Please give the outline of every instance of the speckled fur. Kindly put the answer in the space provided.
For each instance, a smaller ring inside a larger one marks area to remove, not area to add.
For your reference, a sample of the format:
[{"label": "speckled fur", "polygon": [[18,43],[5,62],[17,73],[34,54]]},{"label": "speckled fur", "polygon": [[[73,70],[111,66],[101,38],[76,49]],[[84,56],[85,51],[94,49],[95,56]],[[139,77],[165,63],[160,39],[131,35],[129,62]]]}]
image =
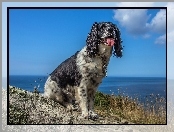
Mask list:
[{"label": "speckled fur", "polygon": [[[94,112],[94,108],[93,110],[94,104],[94,96],[99,84],[102,82],[102,78],[107,74],[104,72],[103,71],[103,61],[101,58],[105,56],[106,58],[106,64],[107,66],[112,52],[112,47],[107,46],[103,44],[101,44],[100,46],[99,44],[99,49],[100,55],[93,58],[87,57],[86,47],[85,46],[78,55],[77,58],[77,65],[79,68],[80,73],[82,73],[82,77],[81,82],[78,89],[78,93],[80,97],[80,107],[82,111],[82,115],[85,116],[97,116]],[[87,112],[91,111],[90,112],[90,113]]]},{"label": "speckled fur", "polygon": [[[109,61],[113,50],[113,54],[118,57],[122,57],[122,48],[121,44],[120,33],[118,29],[113,23],[107,22],[101,23],[94,23],[92,27],[91,31],[88,35],[86,42],[86,46],[80,51],[66,60],[57,67],[50,75],[47,80],[45,84],[44,93],[45,97],[51,98],[57,101],[66,107],[71,110],[74,109],[79,109],[82,113],[82,117],[94,119],[98,118],[98,115],[94,111],[94,96],[97,89],[99,85],[102,81],[102,78],[106,76],[106,72]],[[103,36],[108,37],[112,37],[115,43],[114,46],[109,46],[105,44],[102,40]]]}]

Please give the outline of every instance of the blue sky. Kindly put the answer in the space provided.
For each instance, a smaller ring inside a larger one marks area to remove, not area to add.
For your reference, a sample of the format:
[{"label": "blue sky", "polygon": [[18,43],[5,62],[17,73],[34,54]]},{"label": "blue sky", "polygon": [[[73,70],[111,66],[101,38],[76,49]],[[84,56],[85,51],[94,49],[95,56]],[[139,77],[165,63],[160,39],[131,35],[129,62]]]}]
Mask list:
[{"label": "blue sky", "polygon": [[121,36],[123,41],[123,45],[125,46],[122,58],[111,57],[111,59],[108,68],[108,76],[151,76],[162,77],[166,76],[166,45],[165,41],[166,27],[165,11],[157,9],[149,10],[112,10],[113,9],[93,10],[86,9],[78,10],[42,9],[37,10],[27,9],[10,10],[10,33],[9,37],[10,42],[9,47],[9,71],[10,75],[45,75],[52,72],[60,63],[72,55],[77,51],[84,47],[87,35],[90,31],[93,22],[110,21],[118,25],[121,32]]}]

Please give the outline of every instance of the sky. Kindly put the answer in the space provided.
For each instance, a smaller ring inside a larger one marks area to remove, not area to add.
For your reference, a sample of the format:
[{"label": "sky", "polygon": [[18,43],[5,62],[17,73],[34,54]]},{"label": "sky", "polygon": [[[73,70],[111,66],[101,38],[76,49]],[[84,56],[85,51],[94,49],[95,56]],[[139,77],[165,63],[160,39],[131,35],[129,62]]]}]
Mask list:
[{"label": "sky", "polygon": [[[108,68],[108,76],[149,77],[166,77],[166,11],[158,9],[120,9],[116,10],[112,9],[94,9],[96,10],[88,9],[10,9],[9,16],[9,75],[46,75],[50,73],[63,61],[68,58],[76,52],[80,50],[85,46],[87,35],[90,31],[91,27],[94,22],[98,22],[109,21],[115,23],[121,31],[121,37],[123,41],[124,49],[122,58],[111,57]],[[121,3],[116,6],[122,6]]]}]

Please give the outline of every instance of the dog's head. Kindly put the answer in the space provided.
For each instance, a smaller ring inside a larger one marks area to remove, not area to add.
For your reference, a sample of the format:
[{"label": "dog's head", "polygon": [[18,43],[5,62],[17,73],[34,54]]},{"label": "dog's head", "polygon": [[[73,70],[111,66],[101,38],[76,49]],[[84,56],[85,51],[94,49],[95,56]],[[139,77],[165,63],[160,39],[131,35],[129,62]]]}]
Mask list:
[{"label": "dog's head", "polygon": [[87,48],[87,54],[91,57],[93,57],[98,54],[99,50],[98,46],[101,44],[105,44],[105,45],[113,47],[114,51],[113,52],[114,55],[118,57],[122,57],[122,48],[123,50],[122,44],[121,46],[122,41],[120,37],[120,32],[116,25],[110,22],[103,22],[99,23],[95,22],[92,27],[91,31],[88,35],[86,42]]}]

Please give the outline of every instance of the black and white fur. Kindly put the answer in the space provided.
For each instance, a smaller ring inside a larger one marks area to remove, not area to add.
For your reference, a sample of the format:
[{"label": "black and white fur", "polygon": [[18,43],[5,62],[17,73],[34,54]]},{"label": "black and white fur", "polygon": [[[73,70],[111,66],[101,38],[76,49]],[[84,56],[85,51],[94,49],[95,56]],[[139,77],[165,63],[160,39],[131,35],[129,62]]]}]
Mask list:
[{"label": "black and white fur", "polygon": [[[77,52],[72,56],[59,65],[50,75],[47,80],[45,84],[44,93],[45,97],[51,98],[60,103],[66,107],[70,109],[75,109],[75,106],[79,106],[83,117],[88,118],[94,119],[98,118],[97,114],[94,111],[94,96],[97,89],[99,85],[102,81],[102,78],[106,76],[107,68],[112,53],[118,57],[122,57],[122,44],[121,46],[122,41],[120,37],[120,32],[116,25],[110,22],[105,22],[97,23],[95,22],[92,27],[91,32],[87,35],[86,46],[82,50]],[[108,45],[109,41],[114,41],[114,45],[110,46]]]}]

